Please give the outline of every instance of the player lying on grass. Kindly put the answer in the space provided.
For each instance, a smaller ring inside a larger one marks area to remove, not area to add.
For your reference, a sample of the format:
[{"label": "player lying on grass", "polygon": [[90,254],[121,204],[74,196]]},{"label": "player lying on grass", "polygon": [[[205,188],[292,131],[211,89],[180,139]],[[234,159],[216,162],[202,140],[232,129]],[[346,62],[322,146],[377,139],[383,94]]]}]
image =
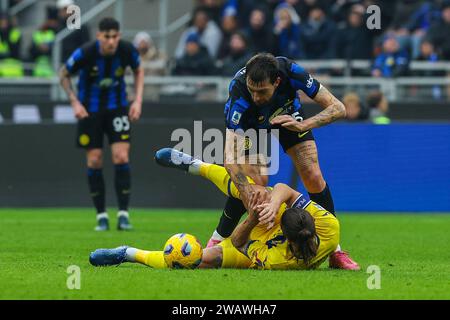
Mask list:
[{"label": "player lying on grass", "polygon": [[[308,198],[284,184],[278,184],[273,188],[268,188],[271,201],[257,205],[256,197],[252,197],[250,202],[249,215],[234,231],[230,237],[213,247],[203,249],[202,261],[198,268],[247,268],[270,269],[310,269],[317,268],[336,248],[339,242],[339,223],[336,217]],[[200,175],[214,183],[224,194],[239,199],[240,194],[224,167],[202,162],[182,153],[172,149],[161,149],[157,155],[158,163],[165,166],[180,168],[190,173]],[[124,246],[114,249],[99,249],[90,254],[91,265],[98,266],[116,265],[125,262],[137,262],[155,268],[168,268],[164,260],[163,251],[147,251]],[[174,155],[182,158],[181,163],[176,165],[173,161]],[[256,189],[265,189],[264,187],[255,185]],[[248,177],[250,183],[254,182]]]}]

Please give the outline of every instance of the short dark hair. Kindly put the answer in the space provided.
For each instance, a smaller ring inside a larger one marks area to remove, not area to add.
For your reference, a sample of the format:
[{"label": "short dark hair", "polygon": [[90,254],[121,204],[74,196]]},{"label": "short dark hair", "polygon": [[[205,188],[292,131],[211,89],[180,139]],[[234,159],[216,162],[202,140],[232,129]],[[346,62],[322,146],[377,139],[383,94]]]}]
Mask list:
[{"label": "short dark hair", "polygon": [[99,23],[98,27],[100,32],[106,32],[111,30],[120,31],[120,24],[116,19],[109,17],[105,17],[107,18],[103,18]]},{"label": "short dark hair", "polygon": [[253,57],[247,62],[246,67],[246,77],[255,83],[262,83],[268,80],[273,84],[276,80],[279,74],[278,63],[277,59],[273,55],[269,53],[259,53]]},{"label": "short dark hair", "polygon": [[298,246],[304,262],[307,264],[316,256],[318,248],[318,244],[316,241],[316,235],[314,219],[306,210],[299,208],[288,208],[283,214],[281,220],[281,227],[284,235],[289,241],[293,242]]},{"label": "short dark hair", "polygon": [[192,20],[194,20],[197,15],[198,14],[200,13],[205,15],[208,19],[208,20],[212,19],[210,18],[210,14],[207,7],[203,6],[199,6],[195,8],[193,13],[192,16]]}]

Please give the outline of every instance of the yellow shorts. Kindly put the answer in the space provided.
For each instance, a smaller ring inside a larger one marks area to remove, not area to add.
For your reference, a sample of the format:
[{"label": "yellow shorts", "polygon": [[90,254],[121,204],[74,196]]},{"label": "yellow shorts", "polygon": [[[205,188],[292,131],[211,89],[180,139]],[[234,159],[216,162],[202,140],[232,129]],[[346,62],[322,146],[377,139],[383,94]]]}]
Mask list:
[{"label": "yellow shorts", "polygon": [[222,268],[248,268],[252,265],[252,261],[246,256],[238,250],[232,245],[231,238],[227,238],[218,245],[222,247],[222,253],[223,257],[222,262]]}]

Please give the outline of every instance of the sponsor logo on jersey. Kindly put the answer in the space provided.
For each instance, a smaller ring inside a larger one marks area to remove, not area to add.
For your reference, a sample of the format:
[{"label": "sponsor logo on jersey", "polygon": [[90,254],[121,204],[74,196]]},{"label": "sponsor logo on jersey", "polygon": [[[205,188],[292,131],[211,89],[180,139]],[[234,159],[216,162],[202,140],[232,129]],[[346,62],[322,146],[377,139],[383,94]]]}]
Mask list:
[{"label": "sponsor logo on jersey", "polygon": [[283,107],[278,108],[274,113],[270,116],[269,121],[273,120],[277,116],[286,114],[290,111],[287,109],[293,102],[294,101],[289,99],[283,106]]},{"label": "sponsor logo on jersey", "polygon": [[111,78],[106,78],[102,80],[101,80],[99,84],[100,87],[103,88],[107,88],[112,86],[113,84],[113,79]]},{"label": "sponsor logo on jersey", "polygon": [[284,109],[282,107],[280,108],[279,108],[270,116],[269,121],[271,121],[276,117],[281,114],[282,114]]}]

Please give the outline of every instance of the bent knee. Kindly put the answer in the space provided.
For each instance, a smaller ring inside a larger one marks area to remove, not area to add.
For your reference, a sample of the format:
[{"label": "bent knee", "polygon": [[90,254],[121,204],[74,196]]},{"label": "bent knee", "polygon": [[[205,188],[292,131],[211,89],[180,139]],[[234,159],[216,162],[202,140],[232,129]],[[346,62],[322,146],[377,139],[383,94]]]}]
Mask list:
[{"label": "bent knee", "polygon": [[303,171],[301,174],[303,182],[306,188],[309,192],[321,192],[325,187],[326,183],[325,182],[322,174],[319,168],[318,167],[316,168],[308,169]]},{"label": "bent knee", "polygon": [[116,164],[125,164],[129,162],[129,156],[127,151],[121,151],[113,154],[113,163]]},{"label": "bent knee", "polygon": [[199,268],[219,268],[222,266],[223,256],[223,251],[221,246],[213,246],[215,247],[205,248],[203,251],[201,265],[200,263]]},{"label": "bent knee", "polygon": [[102,168],[103,164],[103,158],[102,153],[99,149],[98,151],[92,151],[88,152],[87,159],[87,164],[89,168],[92,168],[97,169]]}]

